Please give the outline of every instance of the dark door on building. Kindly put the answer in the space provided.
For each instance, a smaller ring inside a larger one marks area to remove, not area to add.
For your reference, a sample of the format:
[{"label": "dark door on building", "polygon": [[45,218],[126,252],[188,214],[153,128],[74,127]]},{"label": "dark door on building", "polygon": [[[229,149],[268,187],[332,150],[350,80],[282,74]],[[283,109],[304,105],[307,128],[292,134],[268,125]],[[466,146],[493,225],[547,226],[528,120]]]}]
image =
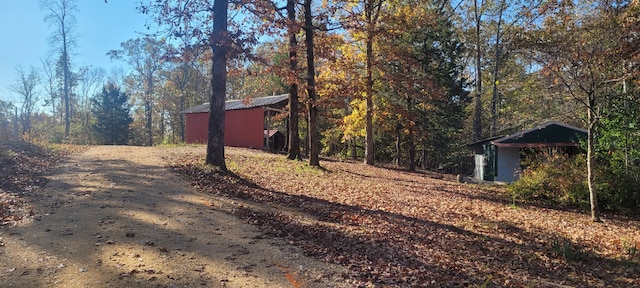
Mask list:
[{"label": "dark door on building", "polygon": [[489,144],[484,144],[483,147],[483,155],[485,160],[483,164],[484,164],[483,175],[483,180],[488,181],[493,181],[497,175],[497,149],[495,145]]}]

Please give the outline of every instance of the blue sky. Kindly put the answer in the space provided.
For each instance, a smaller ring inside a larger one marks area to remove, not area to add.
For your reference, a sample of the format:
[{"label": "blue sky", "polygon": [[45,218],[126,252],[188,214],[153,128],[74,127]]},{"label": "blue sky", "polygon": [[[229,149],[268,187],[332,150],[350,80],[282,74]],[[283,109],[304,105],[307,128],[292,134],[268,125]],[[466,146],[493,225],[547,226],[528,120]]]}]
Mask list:
[{"label": "blue sky", "polygon": [[[74,67],[85,66],[101,67],[109,71],[117,66],[127,69],[126,64],[116,61],[111,61],[105,54],[110,50],[119,49],[122,42],[140,36],[139,32],[146,32],[145,23],[148,17],[137,13],[136,8],[138,1],[128,0],[109,0],[107,4],[102,0],[77,0],[78,10],[76,14],[76,22],[75,32],[77,36],[77,43],[72,52],[72,63]],[[7,87],[16,82],[15,67],[21,65],[26,68],[32,65],[40,68],[40,58],[46,58],[51,52],[49,41],[52,31],[44,20],[45,12],[40,9],[39,0],[0,0],[0,56],[0,99],[14,101],[16,97]]]}]

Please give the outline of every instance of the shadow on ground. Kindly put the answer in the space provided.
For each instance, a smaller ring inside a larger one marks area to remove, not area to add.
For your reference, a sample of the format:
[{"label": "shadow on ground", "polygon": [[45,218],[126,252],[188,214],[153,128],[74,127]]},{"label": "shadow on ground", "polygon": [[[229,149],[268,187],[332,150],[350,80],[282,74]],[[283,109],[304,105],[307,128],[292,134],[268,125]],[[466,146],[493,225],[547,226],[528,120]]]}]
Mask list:
[{"label": "shadow on ground", "polygon": [[[190,165],[174,167],[174,171],[187,176],[206,191],[215,195],[243,201],[241,207],[234,212],[250,222],[264,228],[267,234],[284,238],[302,249],[308,255],[349,268],[350,274],[346,276],[364,284],[405,287],[412,286],[461,287],[486,285],[512,287],[554,287],[565,285],[581,287],[605,285],[623,286],[640,285],[639,269],[635,263],[601,257],[552,231],[537,230],[527,231],[508,221],[495,221],[481,215],[469,215],[469,222],[458,225],[445,224],[429,220],[429,214],[420,219],[388,211],[376,210],[263,188],[257,184],[234,173],[216,173]],[[478,198],[455,191],[442,191],[464,197],[510,205],[501,200],[482,196]],[[420,184],[405,181],[408,189]],[[472,230],[464,228],[467,224],[476,227]]]}]

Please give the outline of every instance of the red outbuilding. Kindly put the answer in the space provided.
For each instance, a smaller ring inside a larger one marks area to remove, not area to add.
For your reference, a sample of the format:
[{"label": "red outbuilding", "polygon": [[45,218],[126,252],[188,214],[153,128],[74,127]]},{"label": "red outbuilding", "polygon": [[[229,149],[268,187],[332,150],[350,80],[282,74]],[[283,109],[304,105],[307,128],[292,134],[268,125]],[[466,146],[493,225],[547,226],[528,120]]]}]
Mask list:
[{"label": "red outbuilding", "polygon": [[[288,94],[241,100],[230,100],[225,102],[225,135],[224,140],[226,146],[244,147],[258,149],[264,149],[268,143],[276,143],[272,137],[277,137],[279,133],[273,133],[273,127],[271,127],[271,117],[284,111],[283,108],[288,104]],[[186,133],[185,138],[186,143],[207,143],[208,130],[209,103],[204,103],[181,112],[185,114]],[[269,147],[278,149],[283,147]]]}]

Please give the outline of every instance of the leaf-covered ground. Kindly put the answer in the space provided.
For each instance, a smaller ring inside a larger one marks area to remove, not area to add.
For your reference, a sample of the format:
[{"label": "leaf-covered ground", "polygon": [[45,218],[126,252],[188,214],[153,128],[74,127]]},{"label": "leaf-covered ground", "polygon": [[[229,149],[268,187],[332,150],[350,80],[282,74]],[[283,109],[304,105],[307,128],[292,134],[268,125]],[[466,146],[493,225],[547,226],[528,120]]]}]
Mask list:
[{"label": "leaf-covered ground", "polygon": [[0,142],[0,226],[11,224],[21,221],[28,217],[33,215],[31,208],[25,201],[25,196],[32,194],[37,188],[46,184],[45,173],[62,157],[75,149],[70,146],[60,146],[55,148],[51,147],[47,148],[41,145],[20,141],[13,142]]},{"label": "leaf-covered ground", "polygon": [[[353,163],[322,161],[324,170],[311,169],[301,162],[287,160],[282,156],[248,150],[231,148],[227,150],[228,166],[232,173],[218,173],[203,166],[204,146],[171,148],[166,150],[173,170],[189,178],[194,185],[218,198],[226,197],[234,204],[236,214],[250,223],[261,226],[267,235],[282,238],[302,249],[307,255],[348,268],[348,272],[341,275],[345,282],[357,286],[508,287],[640,287],[640,257],[636,251],[640,246],[640,222],[607,215],[604,223],[592,223],[587,214],[520,204],[514,206],[504,196],[504,188],[457,183],[450,176],[426,173],[413,173]],[[3,226],[31,218],[32,212],[26,200],[47,182],[44,176],[64,152],[24,143],[1,143],[0,148],[0,219]]]},{"label": "leaf-covered ground", "polygon": [[354,163],[323,161],[323,170],[313,169],[298,161],[288,161],[284,156],[243,149],[227,148],[227,163],[230,173],[220,173],[203,166],[204,147],[184,147],[169,157],[173,171],[189,178],[193,185],[207,192],[232,199],[236,205],[235,213],[249,222],[263,227],[268,235],[285,238],[311,256],[347,267],[350,272],[341,276],[355,286],[446,287],[640,287],[640,253],[640,222],[608,215],[604,217],[604,223],[592,223],[587,214],[522,204],[514,205],[504,196],[504,188],[458,183],[450,176],[427,173],[412,173]]}]

